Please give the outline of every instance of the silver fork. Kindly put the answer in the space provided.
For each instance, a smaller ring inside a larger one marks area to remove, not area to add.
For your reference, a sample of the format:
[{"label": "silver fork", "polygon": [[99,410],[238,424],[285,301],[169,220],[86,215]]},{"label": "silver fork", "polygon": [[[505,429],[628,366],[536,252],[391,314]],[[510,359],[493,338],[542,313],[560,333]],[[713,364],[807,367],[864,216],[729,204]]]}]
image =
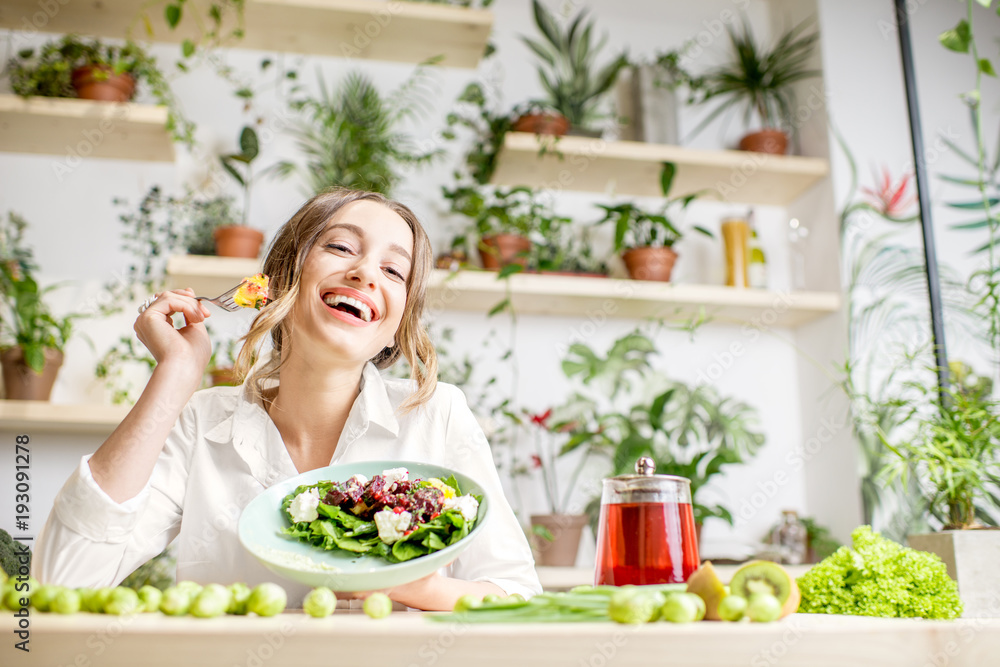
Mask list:
[{"label": "silver fork", "polygon": [[229,312],[236,312],[242,310],[242,307],[236,304],[233,297],[242,285],[243,283],[239,284],[222,294],[214,298],[202,297],[194,297],[198,300],[206,301],[215,305]]},{"label": "silver fork", "polygon": [[[241,283],[222,294],[214,298],[202,297],[203,296],[194,297],[198,300],[203,300],[213,304],[229,312],[237,312],[243,308],[236,304],[233,298],[243,283]],[[137,310],[140,314],[144,312],[159,295],[148,298],[143,302]]]}]

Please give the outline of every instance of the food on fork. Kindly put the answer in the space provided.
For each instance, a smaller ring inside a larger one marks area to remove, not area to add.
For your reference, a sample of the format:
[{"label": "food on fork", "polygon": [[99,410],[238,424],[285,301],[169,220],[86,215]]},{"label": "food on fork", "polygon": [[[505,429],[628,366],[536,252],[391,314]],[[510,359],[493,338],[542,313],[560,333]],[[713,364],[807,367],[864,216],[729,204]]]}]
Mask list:
[{"label": "food on fork", "polygon": [[238,305],[245,308],[252,308],[259,309],[265,305],[269,299],[269,277],[261,273],[251,277],[245,277],[233,297],[233,301]]}]

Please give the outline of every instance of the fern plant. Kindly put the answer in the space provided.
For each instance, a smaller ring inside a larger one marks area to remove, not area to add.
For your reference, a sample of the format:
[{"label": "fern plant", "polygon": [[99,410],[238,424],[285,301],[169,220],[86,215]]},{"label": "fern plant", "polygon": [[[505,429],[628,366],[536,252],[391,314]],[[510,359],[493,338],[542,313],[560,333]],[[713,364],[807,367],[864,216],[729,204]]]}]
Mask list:
[{"label": "fern plant", "polygon": [[444,153],[440,148],[425,152],[420,150],[411,136],[400,129],[400,124],[421,114],[430,95],[423,69],[419,67],[412,77],[390,96],[383,96],[369,77],[358,71],[349,73],[339,85],[331,89],[321,79],[319,98],[306,97],[292,102],[292,108],[303,113],[306,122],[294,131],[300,149],[306,157],[306,163],[298,168],[293,163],[283,162],[278,172],[285,175],[298,171],[303,175],[310,195],[335,186],[365,190],[391,195],[401,180],[403,168],[429,164]]}]

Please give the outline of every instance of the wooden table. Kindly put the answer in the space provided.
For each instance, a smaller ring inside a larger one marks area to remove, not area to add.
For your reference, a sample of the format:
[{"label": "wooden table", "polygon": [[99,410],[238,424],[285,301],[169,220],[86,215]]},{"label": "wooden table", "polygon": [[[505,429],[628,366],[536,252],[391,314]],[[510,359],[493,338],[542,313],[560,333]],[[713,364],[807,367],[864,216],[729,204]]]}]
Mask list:
[{"label": "wooden table", "polygon": [[15,620],[9,611],[0,616],[0,664],[5,666],[84,667],[198,667],[369,666],[390,667],[428,666],[449,667],[560,665],[571,667],[649,666],[849,667],[988,667],[1000,663],[1000,619],[945,622],[797,614],[774,624],[699,623],[684,625],[658,623],[635,627],[611,623],[466,625],[432,622],[425,614],[404,612],[376,621],[359,614],[338,612],[328,619],[314,619],[295,612],[271,618],[233,617],[206,619],[167,617],[157,613],[124,618],[87,614],[64,616],[35,613],[30,618],[30,653],[15,650]]}]

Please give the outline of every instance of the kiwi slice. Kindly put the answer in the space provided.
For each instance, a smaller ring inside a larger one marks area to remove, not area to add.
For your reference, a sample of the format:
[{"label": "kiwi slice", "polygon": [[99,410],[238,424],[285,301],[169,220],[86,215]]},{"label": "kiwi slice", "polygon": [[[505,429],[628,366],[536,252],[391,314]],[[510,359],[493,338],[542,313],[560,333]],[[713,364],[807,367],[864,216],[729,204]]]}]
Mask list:
[{"label": "kiwi slice", "polygon": [[800,600],[800,595],[798,587],[793,577],[779,564],[769,561],[757,560],[745,564],[734,574],[730,583],[731,593],[749,599],[756,594],[771,594],[782,604],[781,619],[797,610]]}]

